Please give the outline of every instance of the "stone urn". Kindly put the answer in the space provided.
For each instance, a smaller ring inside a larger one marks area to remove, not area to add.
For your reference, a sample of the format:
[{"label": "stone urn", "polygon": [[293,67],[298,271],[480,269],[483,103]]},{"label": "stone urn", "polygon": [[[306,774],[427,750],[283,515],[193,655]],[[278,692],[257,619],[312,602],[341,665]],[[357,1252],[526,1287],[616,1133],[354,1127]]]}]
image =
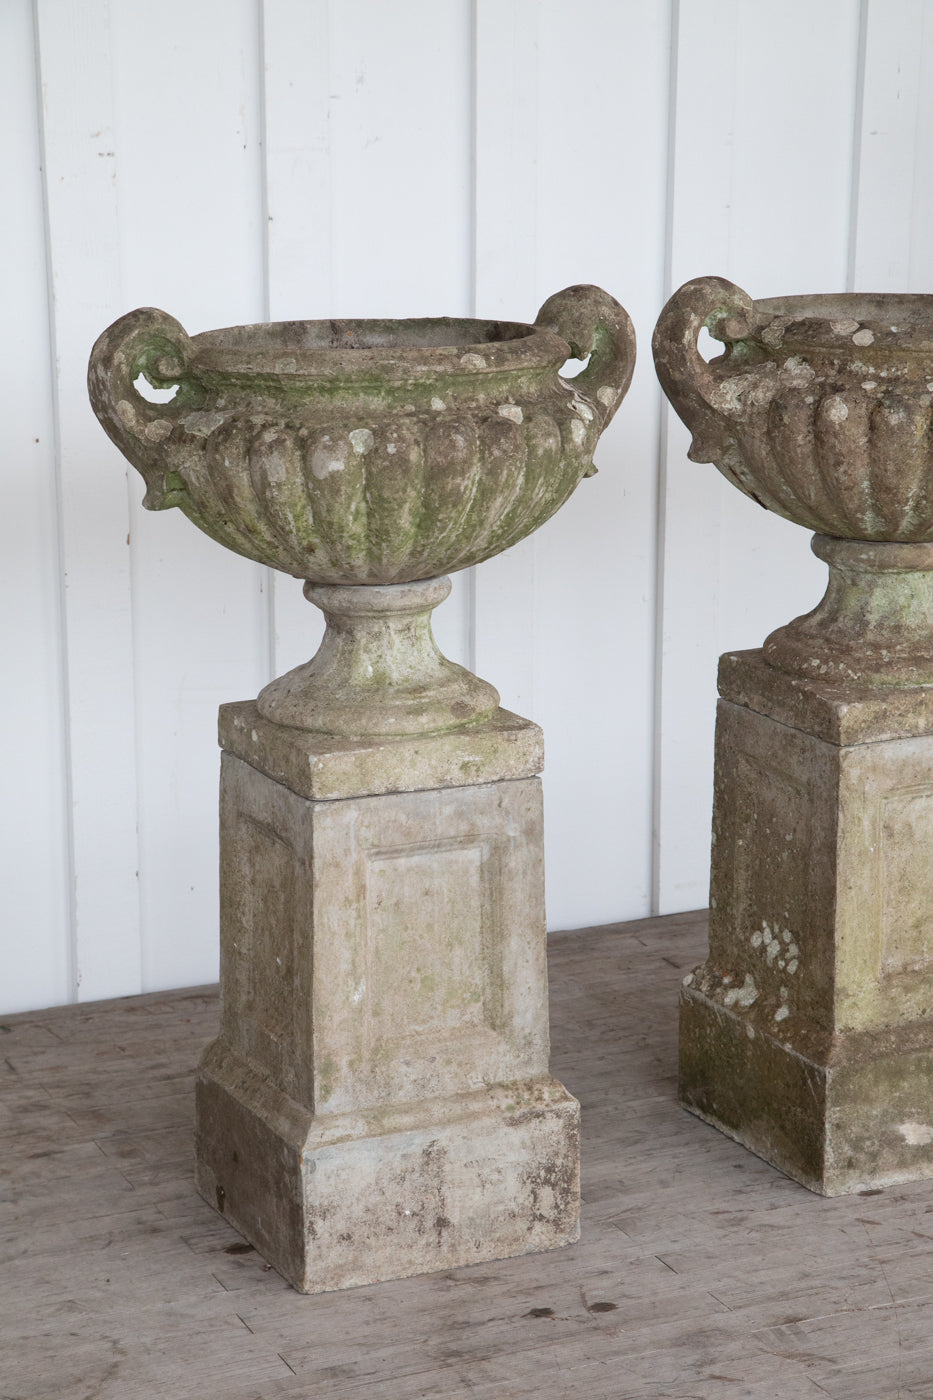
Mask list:
[{"label": "stone urn", "polygon": [[[706,277],[687,283],[669,301],[657,323],[653,345],[658,375],[669,399],[693,435],[690,459],[713,462],[726,478],[762,506],[816,532],[811,548],[830,568],[826,596],[812,612],[775,631],[764,643],[764,655],[773,666],[798,676],[878,687],[933,684],[933,296],[849,294],[800,296],[755,301],[724,278]],[[696,344],[703,327],[724,344],[724,354],[707,364]]]},{"label": "stone urn", "polygon": [[[541,731],[533,722],[500,709],[494,688],[441,656],[431,634],[430,613],[449,591],[448,571],[475,565],[524,538],[555,513],[592,468],[593,450],[630,384],[635,350],[630,318],[609,295],[581,285],[550,298],[532,325],[472,320],[301,322],[232,328],[192,337],[161,311],[137,310],[107,330],[94,347],[88,376],[93,405],[107,432],[146,478],[149,508],[177,506],[214,539],[241,554],[299,577],[328,622],[318,654],[250,699],[221,705],[220,862],[221,1022],[201,1061],[196,1090],[196,1171],[199,1190],[299,1291],[317,1292],[562,1246],[579,1234],[579,1104],[549,1070]],[[139,390],[140,378],[176,390],[170,403],[155,405]],[[573,381],[559,374],[570,355],[590,361]]]},{"label": "stone urn", "polygon": [[[402,321],[301,321],[227,328],[190,337],[176,320],[159,310],[141,309],[124,316],[100,336],[91,354],[88,382],[92,405],[105,431],[145,478],[147,509],[180,508],[198,527],[229,549],[305,580],[305,595],[324,611],[328,628],[315,658],[265,687],[257,700],[262,716],[289,726],[351,736],[437,732],[489,716],[499,703],[494,688],[442,657],[431,636],[430,612],[449,592],[447,573],[474,565],[516,544],[551,517],[593,468],[593,449],[626,392],[634,366],[634,334],[628,315],[614,299],[595,287],[575,286],[548,299],[533,324],[443,318]],[[138,389],[140,374],[155,388],[177,388],[170,403],[151,403]],[[570,355],[590,359],[583,373],[567,381],[558,372]]]},{"label": "stone urn", "polygon": [[[815,532],[811,548],[830,567],[826,595],[814,610],[771,633],[760,650],[726,653],[719,662],[708,961],[686,977],[681,995],[680,1091],[683,1104],[813,1189],[831,1195],[933,1175],[933,961],[929,935],[933,914],[933,296],[857,294],[800,296],[754,301],[730,282],[709,276],[686,284],[667,302],[654,333],[654,352],[661,384],[693,436],[690,458],[709,462],[758,503]],[[697,348],[702,327],[725,345],[723,354],[707,363]]]}]

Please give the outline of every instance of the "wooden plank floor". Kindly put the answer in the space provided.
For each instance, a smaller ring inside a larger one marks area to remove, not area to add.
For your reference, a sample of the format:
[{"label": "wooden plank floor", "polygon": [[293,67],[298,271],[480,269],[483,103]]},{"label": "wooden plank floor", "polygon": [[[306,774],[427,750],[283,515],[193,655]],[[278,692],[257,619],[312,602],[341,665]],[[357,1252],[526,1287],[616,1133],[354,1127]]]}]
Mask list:
[{"label": "wooden plank floor", "polygon": [[363,1397],[572,1400],[887,1400],[933,1396],[933,1181],[833,1201],[815,1197],[678,1108],[674,1100],[677,982],[705,948],[704,917],[691,914],[553,936],[550,944],[553,1068],[584,1105],[583,1236],[564,1250],[311,1298],[294,1294],[195,1192],[192,1183],[192,1082],[199,1049],[213,1032],[218,1008],[214,988],[143,997],[8,1018],[1,1028],[3,1178],[0,1202],[0,1400],[359,1400]]}]

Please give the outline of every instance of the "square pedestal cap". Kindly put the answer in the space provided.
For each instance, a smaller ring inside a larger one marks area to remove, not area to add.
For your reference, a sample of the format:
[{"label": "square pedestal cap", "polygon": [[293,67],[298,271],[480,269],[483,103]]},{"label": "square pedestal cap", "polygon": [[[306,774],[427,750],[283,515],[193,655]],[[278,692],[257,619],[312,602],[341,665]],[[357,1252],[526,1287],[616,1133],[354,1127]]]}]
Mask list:
[{"label": "square pedestal cap", "polygon": [[718,686],[722,698],[838,746],[849,746],[902,738],[933,735],[933,686],[869,688],[794,677],[775,668],[765,660],[761,649],[724,653],[719,661]]},{"label": "square pedestal cap", "polygon": [[219,713],[219,740],[221,747],[298,794],[314,801],[471,785],[536,776],[544,767],[543,733],[538,725],[500,708],[484,722],[440,733],[412,737],[351,739],[292,728],[262,719],[254,700],[221,705]]}]

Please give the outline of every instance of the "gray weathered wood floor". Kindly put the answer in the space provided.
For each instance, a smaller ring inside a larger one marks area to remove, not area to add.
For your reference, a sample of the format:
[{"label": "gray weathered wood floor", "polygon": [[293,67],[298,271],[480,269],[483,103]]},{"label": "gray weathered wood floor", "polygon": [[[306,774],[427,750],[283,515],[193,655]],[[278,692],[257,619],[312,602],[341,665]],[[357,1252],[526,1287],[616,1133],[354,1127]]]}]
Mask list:
[{"label": "gray weathered wood floor", "polygon": [[933,1397],[933,1181],[834,1201],[815,1197],[678,1108],[674,1100],[678,979],[705,949],[704,917],[693,914],[556,935],[551,950],[553,1068],[584,1104],[583,1237],[567,1250],[316,1297],[299,1297],[196,1195],[192,1183],[192,1078],[198,1054],[216,1021],[214,988],[142,997],[8,1018],[0,1028],[4,1180],[0,1204],[0,1400],[313,1400],[535,1397],[539,1400],[795,1400]]}]

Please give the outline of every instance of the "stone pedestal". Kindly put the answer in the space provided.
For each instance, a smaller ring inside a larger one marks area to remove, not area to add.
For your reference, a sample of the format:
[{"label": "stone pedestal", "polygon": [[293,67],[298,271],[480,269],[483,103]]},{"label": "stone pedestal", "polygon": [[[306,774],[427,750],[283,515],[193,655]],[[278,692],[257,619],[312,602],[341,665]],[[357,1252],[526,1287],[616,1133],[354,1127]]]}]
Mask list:
[{"label": "stone pedestal", "polygon": [[391,740],[336,738],[271,723],[249,702],[221,707],[221,854],[222,1019],[220,1035],[204,1053],[197,1091],[197,1172],[199,1189],[298,1290],[312,1293],[564,1245],[578,1236],[579,1108],[549,1072],[541,797],[542,736],[537,726],[500,710],[479,724],[441,734]]},{"label": "stone pedestal", "polygon": [[681,1000],[680,1076],[683,1105],[815,1191],[830,1195],[933,1175],[933,689],[916,687],[878,691],[786,675],[752,651],[721,658],[713,829],[709,962],[685,979]]}]

